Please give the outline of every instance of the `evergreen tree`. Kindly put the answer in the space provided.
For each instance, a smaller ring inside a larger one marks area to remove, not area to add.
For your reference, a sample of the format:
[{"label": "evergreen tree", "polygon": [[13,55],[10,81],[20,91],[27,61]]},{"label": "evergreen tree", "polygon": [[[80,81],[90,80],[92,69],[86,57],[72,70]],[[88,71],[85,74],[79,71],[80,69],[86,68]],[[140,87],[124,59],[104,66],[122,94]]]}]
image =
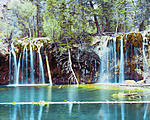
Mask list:
[{"label": "evergreen tree", "polygon": [[13,32],[13,36],[16,37],[23,36],[27,36],[27,35],[31,37],[36,36],[35,34],[36,26],[35,22],[35,18],[37,11],[36,6],[31,3],[33,2],[25,1],[20,2],[16,1],[14,1],[10,3],[7,6],[7,11],[5,12],[6,16],[2,21],[3,21],[3,25],[2,25],[4,29],[3,28],[3,32],[5,32],[5,28],[9,34],[12,32]]}]

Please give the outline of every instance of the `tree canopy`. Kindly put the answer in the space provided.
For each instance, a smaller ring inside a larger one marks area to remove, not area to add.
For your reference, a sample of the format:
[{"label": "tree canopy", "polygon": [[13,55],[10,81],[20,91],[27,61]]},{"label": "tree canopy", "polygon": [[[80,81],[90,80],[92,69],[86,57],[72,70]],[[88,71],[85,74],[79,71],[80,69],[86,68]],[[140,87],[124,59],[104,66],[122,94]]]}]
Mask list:
[{"label": "tree canopy", "polygon": [[150,24],[150,4],[149,0],[23,0],[19,1],[15,1],[8,3],[4,5],[1,11],[2,16],[0,20],[1,27],[0,31],[1,37],[8,37],[12,32],[13,38],[20,37],[26,37],[24,36],[33,37],[39,37],[48,36],[51,41],[57,42],[61,44],[67,44],[66,41],[67,40],[69,45],[76,43],[84,44],[86,43],[90,43],[91,39],[90,35],[91,36],[98,34],[99,35],[105,32],[123,32],[138,31],[142,31],[149,28]]}]

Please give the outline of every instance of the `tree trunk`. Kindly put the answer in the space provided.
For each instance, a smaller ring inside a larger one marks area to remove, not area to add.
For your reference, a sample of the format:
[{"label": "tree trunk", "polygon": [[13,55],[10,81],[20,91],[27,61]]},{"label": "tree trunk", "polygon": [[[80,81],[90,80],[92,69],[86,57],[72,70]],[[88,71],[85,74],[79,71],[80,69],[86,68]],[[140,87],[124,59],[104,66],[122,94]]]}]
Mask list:
[{"label": "tree trunk", "polygon": [[117,11],[117,22],[116,31],[116,35],[118,32],[119,20],[118,13]]},{"label": "tree trunk", "polygon": [[45,52],[46,62],[48,74],[49,80],[50,85],[52,86],[52,81],[51,72],[49,64],[48,57],[46,51]]},{"label": "tree trunk", "polygon": [[71,56],[69,48],[68,49],[68,58],[69,66],[75,80],[78,86],[78,83],[79,85],[77,78],[73,69],[72,66]]},{"label": "tree trunk", "polygon": [[36,4],[37,9],[36,20],[36,29],[37,37],[39,37],[39,1],[37,0],[37,6]]},{"label": "tree trunk", "polygon": [[106,22],[106,26],[105,29],[106,27],[105,32],[110,32],[110,24],[109,17],[108,19],[106,15],[105,17]]},{"label": "tree trunk", "polygon": [[124,31],[126,34],[126,28],[127,30],[126,25],[127,13],[127,8],[125,6],[125,9],[124,18],[125,16],[124,21]]},{"label": "tree trunk", "polygon": [[[94,15],[94,18],[97,29],[97,32],[99,35],[100,31],[99,25],[98,22],[97,17],[98,16]],[[90,5],[92,8],[93,10],[94,8],[92,1],[90,1]]]}]

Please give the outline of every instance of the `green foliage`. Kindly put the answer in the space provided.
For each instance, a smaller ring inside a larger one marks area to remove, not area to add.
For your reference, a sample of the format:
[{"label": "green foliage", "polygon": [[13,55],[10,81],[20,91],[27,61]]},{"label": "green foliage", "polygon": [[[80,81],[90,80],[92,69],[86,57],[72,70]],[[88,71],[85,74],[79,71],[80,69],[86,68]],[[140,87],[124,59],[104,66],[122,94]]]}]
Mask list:
[{"label": "green foliage", "polygon": [[[115,32],[113,31],[124,32],[126,28],[127,32],[147,29],[149,30],[150,21],[149,17],[150,9],[149,10],[150,3],[146,0],[139,1],[131,0],[78,0],[79,1],[73,0],[24,0],[20,2],[14,1],[9,3],[6,9],[4,15],[5,13],[4,19],[0,20],[0,37],[9,37],[10,33],[13,32],[13,38],[20,37],[24,37],[26,36],[31,37],[48,36],[52,42],[53,41],[59,44],[60,48],[63,50],[68,47],[74,44],[90,44],[91,39],[90,34],[93,34],[97,32],[96,24],[94,18],[96,15],[100,29],[100,31],[105,32]],[[93,5],[93,9],[90,3],[92,1]]]},{"label": "green foliage", "polygon": [[7,37],[9,36],[12,31],[13,33],[13,37],[15,38],[23,35],[24,36],[31,34],[29,35],[31,36],[29,37],[34,36],[35,26],[36,26],[35,23],[35,17],[37,13],[37,10],[35,5],[32,4],[34,3],[27,1],[23,1],[21,2],[15,1],[11,2],[6,6],[8,7],[4,9],[7,11],[3,14],[5,14],[3,20],[1,20],[2,24],[0,25],[3,27],[2,31],[3,35]]},{"label": "green foliage", "polygon": [[83,2],[76,2],[72,0],[67,1],[67,0],[58,1],[56,0],[47,0],[47,8],[44,15],[44,21],[43,26],[44,30],[49,37],[56,42],[56,41],[59,43],[60,47],[60,49],[65,50],[65,47],[73,46],[71,45],[78,43],[76,42],[80,40],[77,38],[80,38],[82,44],[86,43],[84,42],[89,43],[91,40],[92,39],[88,37],[90,32],[96,29],[89,25],[89,21],[88,18],[93,14],[89,14],[91,10],[89,6],[85,6]]}]

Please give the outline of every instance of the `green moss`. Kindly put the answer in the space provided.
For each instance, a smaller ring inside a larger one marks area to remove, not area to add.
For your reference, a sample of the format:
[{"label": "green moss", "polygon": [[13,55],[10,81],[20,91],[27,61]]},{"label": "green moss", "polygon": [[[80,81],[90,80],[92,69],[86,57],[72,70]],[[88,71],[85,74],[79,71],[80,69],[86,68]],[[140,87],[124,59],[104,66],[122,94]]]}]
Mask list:
[{"label": "green moss", "polygon": [[[135,33],[136,35],[137,46],[136,47],[140,46],[138,47],[141,48],[142,48],[143,44],[142,45],[143,41],[143,38],[141,33]],[[136,44],[135,43],[135,45],[136,45]]]},{"label": "green moss", "polygon": [[138,87],[130,87],[122,86],[108,85],[104,85],[90,84],[84,84],[86,85],[81,85],[77,86],[80,88],[93,89],[97,89],[112,90],[117,91],[132,92],[139,92],[150,91],[149,89],[146,89]]},{"label": "green moss", "polygon": [[120,36],[116,37],[116,51],[119,52],[120,50],[120,46],[121,46],[120,42],[121,38],[121,34]]}]

